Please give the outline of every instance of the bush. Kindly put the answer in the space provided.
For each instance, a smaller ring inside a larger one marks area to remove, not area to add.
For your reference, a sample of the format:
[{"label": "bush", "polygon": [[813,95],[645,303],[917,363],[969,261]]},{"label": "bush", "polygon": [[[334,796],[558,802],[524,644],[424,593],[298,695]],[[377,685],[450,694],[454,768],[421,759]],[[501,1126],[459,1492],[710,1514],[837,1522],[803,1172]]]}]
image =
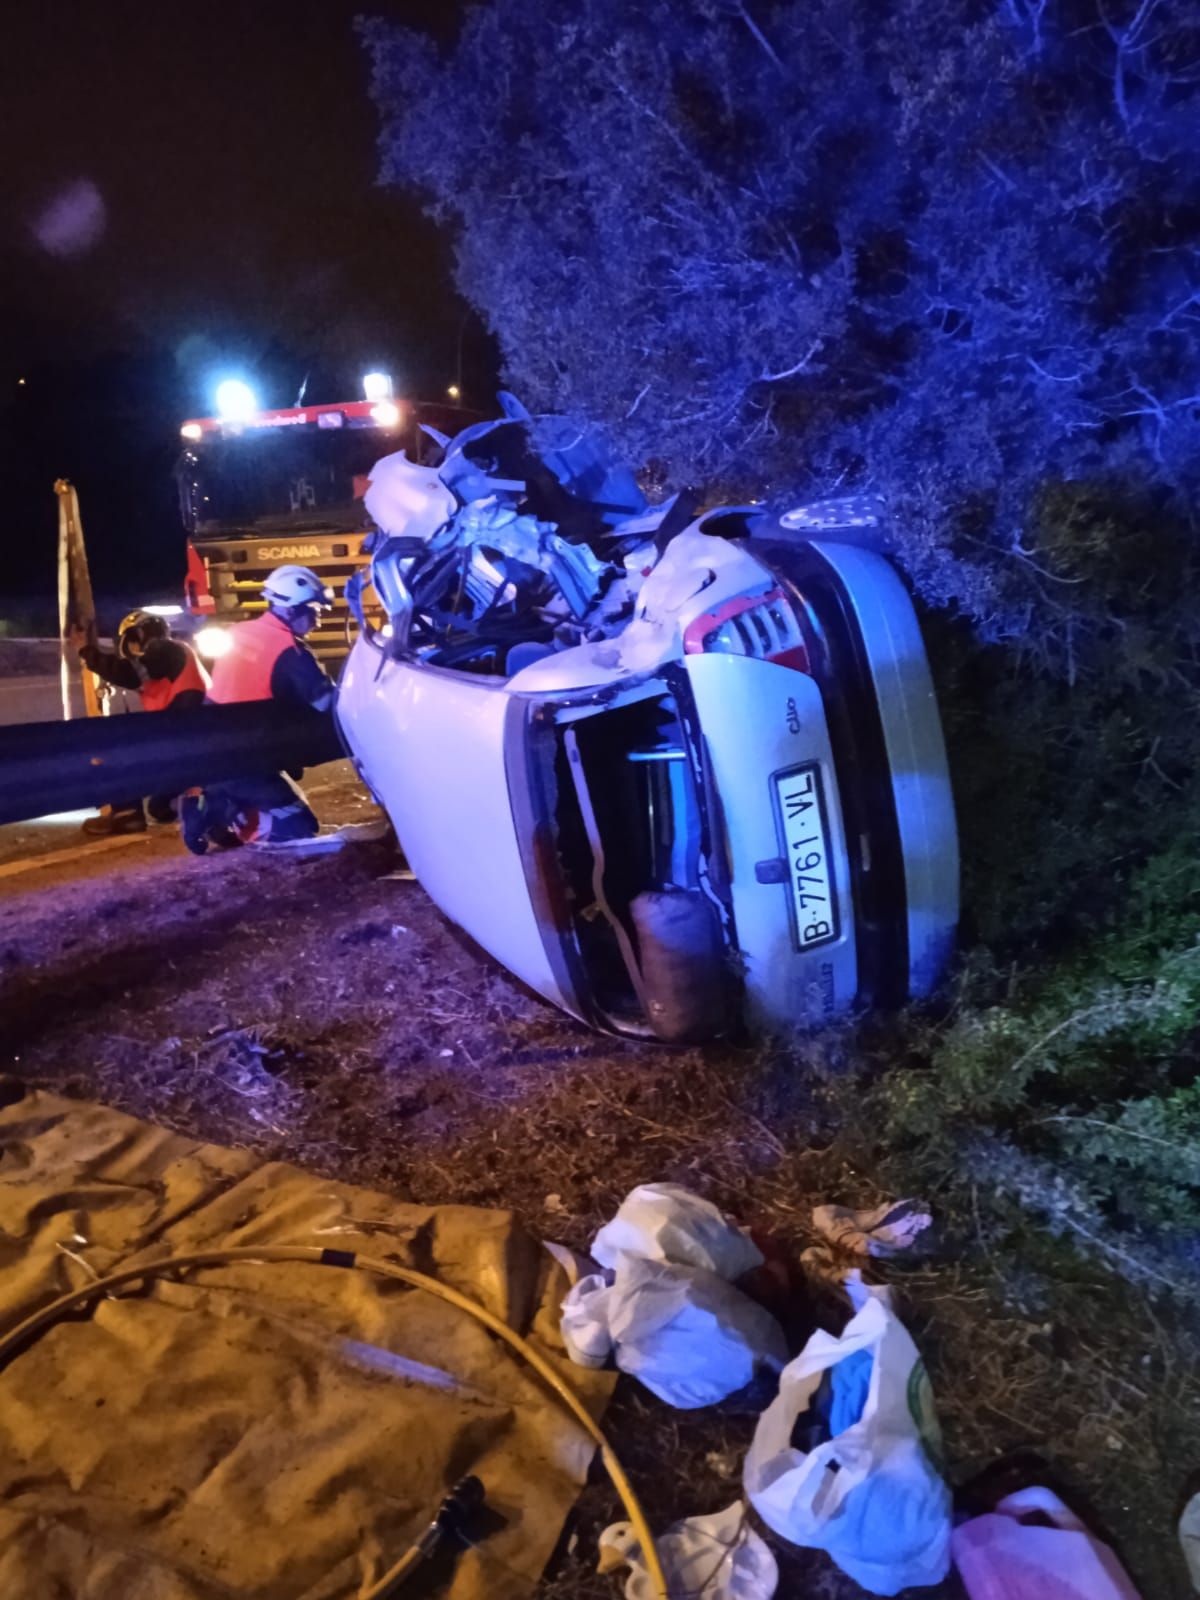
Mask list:
[{"label": "bush", "polygon": [[1109,912],[1106,926],[1043,966],[1000,970],[978,949],[960,974],[952,1010],[942,1021],[910,1015],[901,1047],[891,1038],[882,1070],[877,1056],[854,1085],[835,1084],[830,1093],[853,1142],[870,1142],[872,1161],[904,1187],[927,1184],[951,1200],[966,1193],[1009,1223],[1012,1201],[1128,1277],[1179,1285],[1196,1298],[1200,1290],[1200,1086],[1193,1080],[1200,1037],[1200,862],[1187,839],[1153,857],[1129,877],[1120,907]]},{"label": "bush", "polygon": [[[361,25],[372,61],[383,182],[416,187],[455,239],[458,285],[499,339],[507,381],[536,409],[570,412],[600,423],[635,462],[657,460],[665,487],[699,483],[782,501],[837,486],[878,492],[889,504],[902,558],[926,602],[967,617],[979,639],[1007,641],[1071,678],[1080,651],[1131,624],[1120,614],[1144,584],[1168,586],[1163,529],[1177,524],[1192,545],[1200,490],[1200,404],[1195,381],[1200,329],[1200,78],[1194,70],[1200,23],[1189,0],[1036,0],[981,6],[969,0],[704,0],[682,7],[669,0],[488,0],[469,9],[454,47],[440,55],[425,36],[379,20]],[[1170,673],[1181,661],[1173,626],[1163,639],[1129,631],[1124,653]]]}]

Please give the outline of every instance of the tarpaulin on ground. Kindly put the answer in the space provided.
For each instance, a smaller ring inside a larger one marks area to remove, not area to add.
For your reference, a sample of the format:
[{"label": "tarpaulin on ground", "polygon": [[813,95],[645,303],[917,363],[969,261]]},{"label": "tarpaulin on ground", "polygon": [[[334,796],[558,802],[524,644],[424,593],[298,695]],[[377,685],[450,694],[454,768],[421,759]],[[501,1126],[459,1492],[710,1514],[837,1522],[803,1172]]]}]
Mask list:
[{"label": "tarpaulin on ground", "polygon": [[[249,1264],[138,1284],[53,1325],[0,1371],[0,1593],[35,1600],[219,1600],[348,1600],[384,1573],[428,1522],[449,1487],[468,1471],[484,1480],[491,1515],[438,1591],[458,1600],[502,1600],[530,1593],[589,1467],[592,1445],[515,1353],[466,1315],[429,1294],[377,1276],[301,1264]],[[165,1132],[101,1107],[34,1091],[0,1110],[0,1332],[95,1275],[197,1249],[308,1243],[377,1255],[439,1278],[497,1313],[557,1360],[597,1413],[611,1392],[612,1377],[568,1367],[556,1328],[565,1282],[549,1255],[503,1211],[414,1205]]]}]

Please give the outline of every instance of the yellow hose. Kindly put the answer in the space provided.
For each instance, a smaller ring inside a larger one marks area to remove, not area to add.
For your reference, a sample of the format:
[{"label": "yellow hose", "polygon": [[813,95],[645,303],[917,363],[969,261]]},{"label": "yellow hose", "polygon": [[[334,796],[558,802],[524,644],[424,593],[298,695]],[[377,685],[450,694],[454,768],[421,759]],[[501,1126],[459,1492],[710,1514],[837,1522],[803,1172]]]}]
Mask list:
[{"label": "yellow hose", "polygon": [[[670,1600],[667,1584],[645,1514],[623,1468],[607,1438],[570,1385],[546,1358],[491,1311],[435,1278],[371,1255],[309,1246],[266,1246],[233,1248],[184,1254],[110,1274],[56,1299],[0,1338],[0,1364],[5,1363],[13,1351],[68,1311],[125,1284],[179,1271],[237,1263],[265,1263],[296,1262],[364,1270],[395,1279],[433,1294],[481,1323],[518,1353],[553,1390],[600,1451],[604,1466],[632,1524],[657,1600]],[[411,1551],[359,1600],[378,1600],[406,1571]]]}]

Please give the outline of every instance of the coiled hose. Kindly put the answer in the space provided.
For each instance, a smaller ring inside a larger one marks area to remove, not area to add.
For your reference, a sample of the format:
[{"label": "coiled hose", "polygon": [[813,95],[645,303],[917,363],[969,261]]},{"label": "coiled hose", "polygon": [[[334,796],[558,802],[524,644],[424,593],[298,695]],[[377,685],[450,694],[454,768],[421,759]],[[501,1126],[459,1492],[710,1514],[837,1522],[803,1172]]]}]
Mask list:
[{"label": "coiled hose", "polygon": [[[427,1291],[475,1319],[512,1348],[554,1392],[599,1449],[606,1470],[633,1526],[657,1600],[670,1600],[667,1584],[645,1514],[615,1451],[574,1390],[549,1361],[494,1313],[437,1279],[377,1257],[322,1247],[292,1245],[229,1248],[184,1254],[112,1273],[54,1300],[0,1338],[0,1365],[6,1362],[15,1351],[64,1314],[123,1285],[186,1270],[240,1263],[303,1263],[375,1273]],[[413,1567],[411,1550],[359,1599],[382,1600]]]}]

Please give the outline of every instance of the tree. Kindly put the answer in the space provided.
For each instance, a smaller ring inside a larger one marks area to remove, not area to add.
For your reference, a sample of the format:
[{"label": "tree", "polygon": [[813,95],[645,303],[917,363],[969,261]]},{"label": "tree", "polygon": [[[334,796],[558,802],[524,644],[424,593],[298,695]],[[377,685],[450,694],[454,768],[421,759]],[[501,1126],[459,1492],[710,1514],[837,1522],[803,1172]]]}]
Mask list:
[{"label": "tree", "polygon": [[[1200,478],[1200,15],[1192,0],[670,0],[487,0],[468,12],[456,45],[442,56],[422,35],[378,21],[362,24],[372,59],[384,183],[417,186],[455,237],[458,286],[498,336],[508,381],[534,406],[598,419],[639,463],[657,462],[664,479],[785,500],[836,488],[880,491],[889,503],[902,557],[926,600],[963,611],[985,638],[1032,638],[1051,665],[1070,674],[1131,622],[1130,567],[1163,565],[1162,528],[1171,527],[1170,588],[1194,565],[1194,505]],[[1096,494],[1124,546],[1096,564]],[[1172,618],[1172,652],[1196,646],[1196,622]]]}]

